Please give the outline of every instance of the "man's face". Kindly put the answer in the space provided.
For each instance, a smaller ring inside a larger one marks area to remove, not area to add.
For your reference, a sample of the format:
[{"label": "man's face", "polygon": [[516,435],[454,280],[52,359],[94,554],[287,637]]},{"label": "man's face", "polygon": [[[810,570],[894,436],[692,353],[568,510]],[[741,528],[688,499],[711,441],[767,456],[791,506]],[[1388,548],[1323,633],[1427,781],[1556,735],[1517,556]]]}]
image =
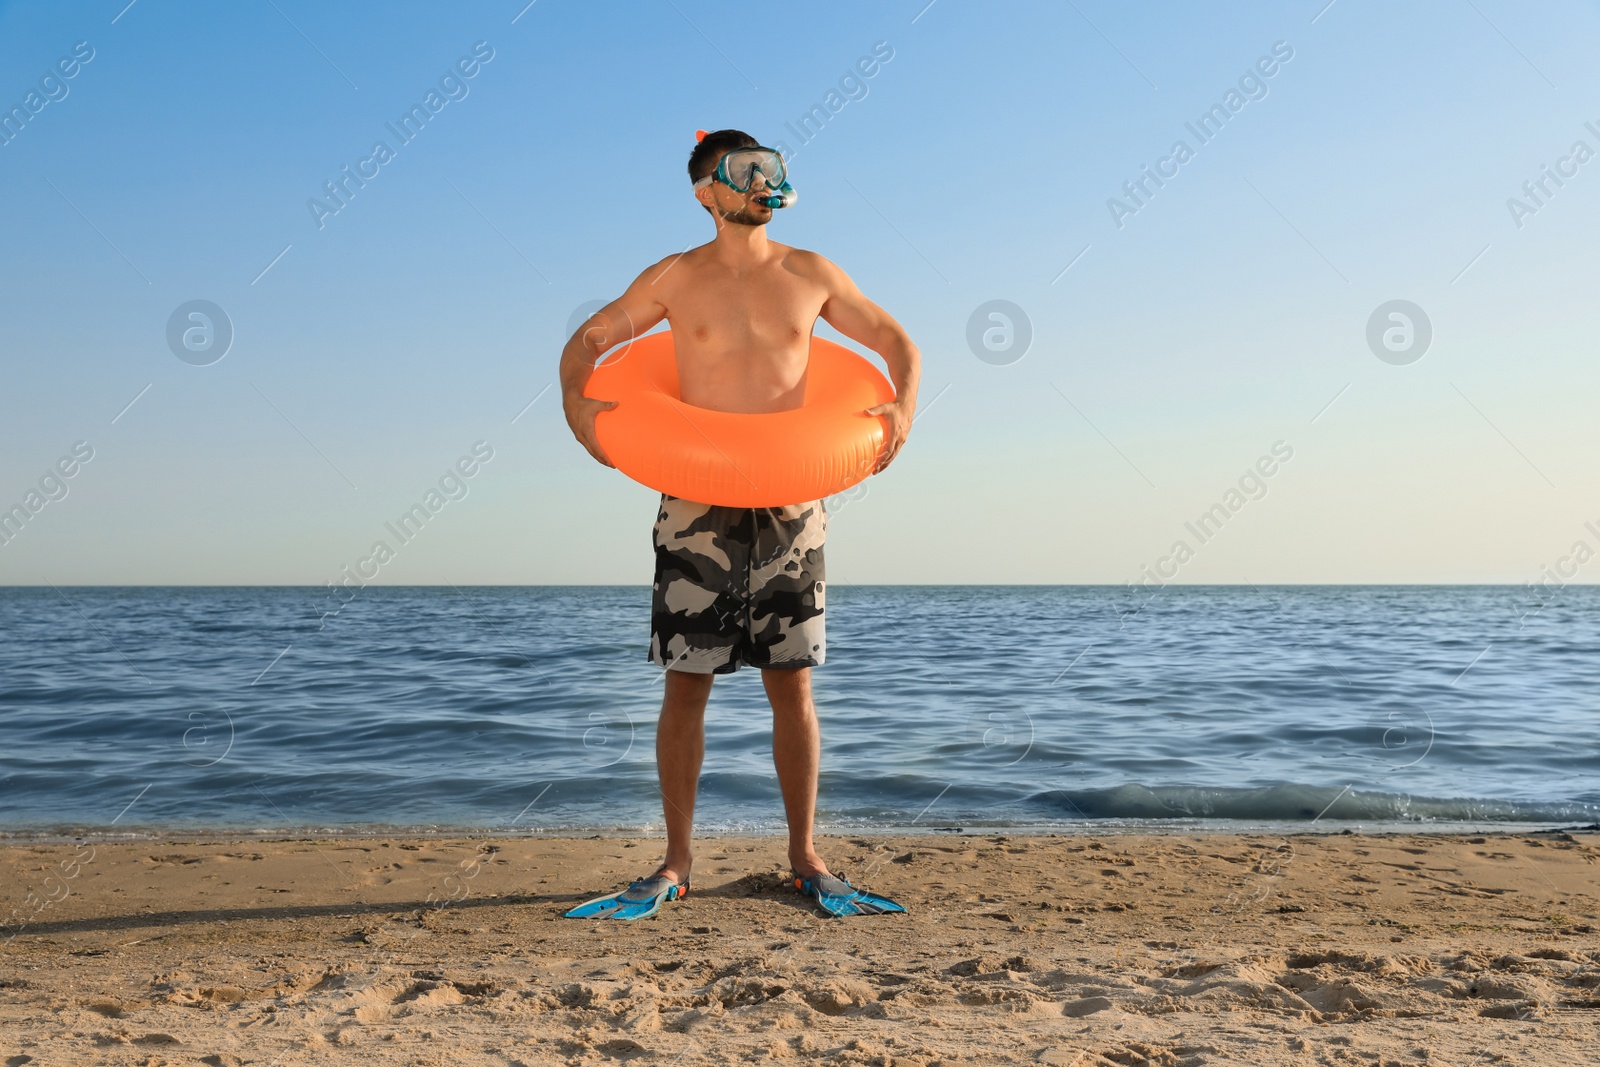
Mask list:
[{"label": "man's face", "polygon": [[[771,221],[773,209],[760,200],[770,194],[764,178],[758,173],[749,191],[741,193],[720,181],[713,180],[707,188],[710,193],[708,206],[724,221],[735,225],[752,226],[761,226]],[[703,204],[707,198],[701,197]]]}]

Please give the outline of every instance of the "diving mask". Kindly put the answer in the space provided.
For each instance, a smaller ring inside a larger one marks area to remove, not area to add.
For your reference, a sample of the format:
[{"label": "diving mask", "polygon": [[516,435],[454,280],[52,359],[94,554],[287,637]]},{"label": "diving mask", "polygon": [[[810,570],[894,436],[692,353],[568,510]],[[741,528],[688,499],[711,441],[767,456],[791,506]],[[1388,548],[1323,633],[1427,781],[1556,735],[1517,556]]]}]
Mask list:
[{"label": "diving mask", "polygon": [[781,154],[774,149],[762,146],[752,146],[732,149],[721,157],[714,173],[694,183],[696,189],[717,180],[740,193],[750,192],[759,177],[772,194],[757,199],[773,209],[790,206],[797,200],[797,195],[787,180],[786,167]]}]

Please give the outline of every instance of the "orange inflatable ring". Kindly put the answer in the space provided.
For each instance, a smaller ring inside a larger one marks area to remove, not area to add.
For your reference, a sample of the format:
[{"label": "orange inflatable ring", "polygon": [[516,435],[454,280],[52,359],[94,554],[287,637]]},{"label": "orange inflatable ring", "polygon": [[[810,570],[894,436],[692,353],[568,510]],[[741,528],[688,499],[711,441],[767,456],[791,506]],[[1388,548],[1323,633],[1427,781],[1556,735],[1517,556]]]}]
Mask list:
[{"label": "orange inflatable ring", "polygon": [[679,399],[679,379],[672,333],[664,331],[639,337],[610,354],[593,370],[584,395],[618,403],[596,416],[596,436],[603,451],[621,471],[642,484],[672,496],[703,503],[742,507],[777,507],[820,499],[859,483],[871,473],[884,445],[884,419],[862,414],[867,408],[894,399],[893,387],[880,371],[863,357],[836,343],[812,336],[804,402],[801,408],[762,414],[724,412],[690,405]]}]

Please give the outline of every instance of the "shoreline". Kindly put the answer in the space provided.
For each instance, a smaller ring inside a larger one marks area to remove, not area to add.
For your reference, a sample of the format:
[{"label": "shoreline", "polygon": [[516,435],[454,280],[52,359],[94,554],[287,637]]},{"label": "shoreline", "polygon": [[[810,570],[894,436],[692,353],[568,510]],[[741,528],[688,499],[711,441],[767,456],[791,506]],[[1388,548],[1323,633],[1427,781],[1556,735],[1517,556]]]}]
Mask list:
[{"label": "shoreline", "polygon": [[[818,826],[817,836],[904,837],[952,838],[1003,835],[1027,838],[1162,836],[1386,836],[1404,835],[1435,836],[1600,833],[1600,823],[1487,822],[1387,823],[1352,820],[1247,821],[1235,819],[1146,821],[1106,819],[1066,824],[976,824],[915,827],[882,823],[858,826]],[[592,826],[510,829],[488,826],[458,825],[429,826],[366,824],[345,826],[205,827],[132,826],[118,829],[98,826],[0,829],[0,850],[14,845],[71,843],[76,841],[198,843],[293,840],[335,840],[410,837],[425,839],[590,840],[665,840],[665,830],[651,827]],[[784,839],[787,829],[779,826],[695,829],[696,841],[732,837]]]},{"label": "shoreline", "polygon": [[649,872],[662,853],[659,836],[266,836],[0,843],[0,917],[63,886],[66,893],[0,935],[0,1033],[37,1062],[266,1064],[447,1062],[471,1065],[698,1063],[801,1058],[896,1067],[1012,1062],[1290,1067],[1327,1055],[1356,1062],[1579,1062],[1590,1048],[1600,997],[1600,835],[1592,832],[1015,834],[818,834],[818,849],[834,870],[906,904],[910,914],[829,920],[787,886],[783,837],[746,834],[697,838],[690,895],[633,924],[563,919],[566,908]]}]

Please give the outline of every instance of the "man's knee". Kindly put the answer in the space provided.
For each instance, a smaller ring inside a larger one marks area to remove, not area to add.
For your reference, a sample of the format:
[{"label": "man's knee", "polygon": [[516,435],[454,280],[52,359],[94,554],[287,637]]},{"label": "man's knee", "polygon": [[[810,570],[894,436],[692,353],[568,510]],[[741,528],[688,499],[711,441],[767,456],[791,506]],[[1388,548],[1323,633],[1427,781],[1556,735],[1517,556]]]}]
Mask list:
[{"label": "man's knee", "polygon": [[703,712],[714,680],[714,675],[708,673],[702,674],[668,669],[665,673],[665,686],[663,702],[663,712]]},{"label": "man's knee", "polygon": [[763,680],[775,716],[808,714],[812,711],[812,698],[809,667],[788,669],[763,669]]}]

